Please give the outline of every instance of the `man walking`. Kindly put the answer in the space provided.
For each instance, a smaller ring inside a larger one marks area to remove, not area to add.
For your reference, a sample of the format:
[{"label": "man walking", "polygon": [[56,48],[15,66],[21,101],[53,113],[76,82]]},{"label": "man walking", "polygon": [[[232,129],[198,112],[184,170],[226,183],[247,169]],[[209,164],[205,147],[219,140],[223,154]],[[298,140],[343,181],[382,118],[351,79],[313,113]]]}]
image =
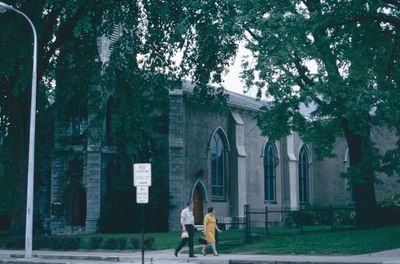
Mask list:
[{"label": "man walking", "polygon": [[194,206],[192,201],[190,201],[186,203],[187,207],[183,210],[182,209],[180,222],[182,227],[182,233],[187,232],[188,234],[188,238],[183,238],[178,246],[175,250],[174,255],[177,257],[180,251],[185,245],[188,240],[189,244],[189,257],[194,258],[194,246],[194,233],[195,229],[194,224],[194,219],[193,210]]}]

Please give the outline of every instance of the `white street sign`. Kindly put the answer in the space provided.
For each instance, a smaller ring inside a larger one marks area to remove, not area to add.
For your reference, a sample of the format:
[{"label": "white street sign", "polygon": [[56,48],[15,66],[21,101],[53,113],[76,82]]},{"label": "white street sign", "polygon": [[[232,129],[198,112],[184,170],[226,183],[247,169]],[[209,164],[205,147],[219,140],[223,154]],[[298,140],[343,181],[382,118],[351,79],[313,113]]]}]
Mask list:
[{"label": "white street sign", "polygon": [[134,164],[134,185],[135,187],[140,186],[151,186],[151,164],[149,163],[138,163]]},{"label": "white street sign", "polygon": [[136,202],[139,204],[147,204],[149,201],[149,187],[147,186],[138,186],[136,189]]}]

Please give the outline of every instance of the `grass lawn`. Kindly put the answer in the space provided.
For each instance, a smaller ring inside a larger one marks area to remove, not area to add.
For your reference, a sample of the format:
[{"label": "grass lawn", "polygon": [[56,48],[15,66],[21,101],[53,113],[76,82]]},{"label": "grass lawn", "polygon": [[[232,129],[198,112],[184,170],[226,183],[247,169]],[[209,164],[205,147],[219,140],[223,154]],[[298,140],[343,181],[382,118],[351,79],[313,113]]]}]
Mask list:
[{"label": "grass lawn", "polygon": [[[400,226],[392,226],[372,229],[358,230],[335,231],[337,232],[326,231],[305,233],[301,234],[297,233],[293,233],[289,235],[273,235],[266,239],[262,238],[255,240],[251,245],[235,246],[220,246],[219,251],[221,253],[267,254],[296,254],[319,255],[347,255],[369,253],[396,248],[400,248]],[[147,233],[144,237],[154,237],[155,241],[152,248],[154,250],[171,249],[177,246],[180,241],[180,232],[168,232],[166,233]],[[133,237],[140,240],[140,234],[94,234],[92,235],[76,235],[81,238],[79,248],[85,250],[90,248],[90,238],[99,236],[103,237],[103,247],[107,238],[127,238],[126,250],[132,250],[132,245],[130,239]],[[221,239],[240,240],[244,238],[243,230],[228,230],[219,235]],[[203,234],[198,231],[195,236],[195,243],[197,246],[197,238]],[[0,248],[4,248],[4,239],[0,239]],[[21,237],[22,241],[21,246],[23,246],[23,237]]]},{"label": "grass lawn", "polygon": [[249,245],[230,247],[221,247],[219,252],[224,253],[269,254],[296,254],[319,255],[348,255],[368,253],[392,249],[400,247],[400,226],[382,227],[381,228],[358,230],[330,232],[323,232],[296,234],[285,236],[272,236],[269,238],[256,241]]}]

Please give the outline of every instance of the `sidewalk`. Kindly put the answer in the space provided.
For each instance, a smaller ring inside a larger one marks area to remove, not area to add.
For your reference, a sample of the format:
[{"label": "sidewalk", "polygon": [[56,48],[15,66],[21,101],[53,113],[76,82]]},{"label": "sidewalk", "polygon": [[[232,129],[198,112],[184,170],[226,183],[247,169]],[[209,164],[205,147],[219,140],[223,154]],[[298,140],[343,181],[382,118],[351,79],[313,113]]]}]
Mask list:
[{"label": "sidewalk", "polygon": [[[173,254],[173,250],[147,251],[145,254],[145,263],[162,264],[188,263],[205,264],[248,264],[252,263],[261,264],[280,263],[278,264],[291,263],[313,263],[317,264],[328,263],[333,263],[348,264],[352,263],[363,264],[400,264],[400,249],[395,249],[371,254],[352,256],[311,256],[289,255],[254,255],[226,254],[215,257],[211,255],[206,257],[198,255],[198,257],[193,259],[184,254],[180,255],[176,258]],[[127,251],[119,252],[95,251],[72,251],[68,252],[54,251],[33,251],[34,258],[30,260],[23,259],[24,251],[14,250],[0,250],[0,264],[17,264],[21,263],[28,264],[53,263],[62,264],[75,264],[79,263],[90,264],[98,263],[105,264],[109,264],[118,262],[119,264],[132,263],[141,263],[141,256],[140,252],[131,252]]]}]

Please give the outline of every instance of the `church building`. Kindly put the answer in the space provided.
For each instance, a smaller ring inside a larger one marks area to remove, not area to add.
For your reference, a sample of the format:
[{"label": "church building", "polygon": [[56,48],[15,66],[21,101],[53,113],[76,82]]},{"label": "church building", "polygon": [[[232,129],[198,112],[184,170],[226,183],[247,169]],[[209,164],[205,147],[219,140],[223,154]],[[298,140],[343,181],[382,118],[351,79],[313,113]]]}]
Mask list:
[{"label": "church building", "polygon": [[[334,151],[336,158],[331,158],[320,161],[316,159],[312,144],[305,144],[296,133],[274,142],[262,135],[256,121],[256,117],[265,102],[247,96],[226,91],[229,96],[226,109],[217,110],[194,100],[194,85],[184,80],[179,86],[169,92],[169,110],[165,121],[168,128],[162,140],[165,150],[161,153],[164,163],[152,163],[158,172],[158,178],[152,184],[164,184],[169,197],[166,202],[168,214],[165,219],[160,219],[170,231],[179,229],[179,215],[187,200],[193,200],[195,205],[194,213],[196,223],[200,225],[208,206],[215,206],[219,221],[227,223],[244,216],[244,205],[249,204],[252,208],[289,209],[296,209],[302,206],[318,207],[329,206],[351,206],[353,202],[346,180],[339,176],[349,165],[347,145],[345,139],[338,139]],[[51,180],[49,186],[49,202],[43,206],[50,207],[46,220],[53,233],[65,234],[79,232],[94,233],[99,231],[99,222],[104,206],[105,197],[110,190],[113,180],[120,173],[125,172],[129,179],[132,175],[132,161],[125,161],[125,168],[121,170],[121,159],[113,132],[113,117],[115,113],[115,103],[112,93],[105,94],[93,87],[101,99],[100,108],[88,103],[86,108],[77,107],[69,117],[59,113],[56,108],[54,131],[54,154],[51,159]],[[394,148],[396,139],[391,133],[382,129],[374,128],[372,133],[382,149]],[[395,177],[379,176],[383,183],[376,185],[377,198],[382,197],[390,190],[400,190],[400,186]],[[106,60],[109,55],[108,46],[100,41],[99,50],[101,60]],[[150,203],[157,203],[162,201],[152,198]],[[132,200],[125,203],[136,203]]]}]

